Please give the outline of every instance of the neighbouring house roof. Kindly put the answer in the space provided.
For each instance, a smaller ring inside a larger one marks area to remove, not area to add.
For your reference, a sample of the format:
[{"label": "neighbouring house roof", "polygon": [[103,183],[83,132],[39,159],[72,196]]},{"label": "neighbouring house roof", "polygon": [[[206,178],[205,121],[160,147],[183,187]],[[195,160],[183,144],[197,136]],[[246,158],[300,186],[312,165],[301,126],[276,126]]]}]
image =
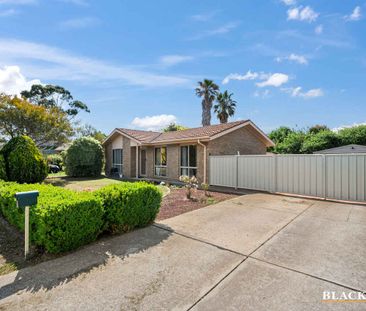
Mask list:
[{"label": "neighbouring house roof", "polygon": [[116,128],[106,139],[104,143],[108,141],[116,132],[136,141],[137,143],[149,145],[167,143],[177,143],[182,141],[195,140],[209,141],[231,132],[245,126],[249,126],[255,130],[261,139],[263,139],[268,147],[275,145],[250,119],[228,123],[188,129],[184,130],[169,132],[159,132],[136,130],[121,128]]},{"label": "neighbouring house roof", "polygon": [[354,153],[366,153],[366,146],[362,145],[352,144],[347,145],[343,146],[327,149],[314,152],[314,154],[335,154]]}]

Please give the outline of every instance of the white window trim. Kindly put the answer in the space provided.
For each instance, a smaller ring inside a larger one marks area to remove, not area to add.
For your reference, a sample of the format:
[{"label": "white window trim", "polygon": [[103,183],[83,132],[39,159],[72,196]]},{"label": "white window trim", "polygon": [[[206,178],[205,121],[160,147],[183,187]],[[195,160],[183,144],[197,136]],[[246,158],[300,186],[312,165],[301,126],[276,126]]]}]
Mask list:
[{"label": "white window trim", "polygon": [[[197,175],[198,171],[198,166],[192,167],[194,166],[183,166],[181,165],[182,155],[182,147],[188,147],[188,156],[187,154],[188,165],[190,164],[189,161],[189,152],[190,146],[195,146],[196,148],[196,164],[198,161],[198,156],[197,145],[193,144],[188,144],[190,145],[181,145],[180,148],[180,157],[179,161],[180,165],[179,170],[179,174],[182,175],[182,169],[188,169],[188,175],[190,169],[195,169],[196,171],[196,175]],[[187,175],[190,177],[192,176]]]},{"label": "white window trim", "polygon": [[[156,149],[161,148],[159,149],[164,148],[166,149],[166,156],[167,158],[167,153],[168,149],[167,146],[160,146],[158,147],[154,147],[154,173],[154,177],[167,177],[168,173],[167,175],[167,164],[165,165],[157,165],[155,164],[156,162]],[[166,174],[164,175],[156,175],[156,168],[165,168],[166,170]]]}]

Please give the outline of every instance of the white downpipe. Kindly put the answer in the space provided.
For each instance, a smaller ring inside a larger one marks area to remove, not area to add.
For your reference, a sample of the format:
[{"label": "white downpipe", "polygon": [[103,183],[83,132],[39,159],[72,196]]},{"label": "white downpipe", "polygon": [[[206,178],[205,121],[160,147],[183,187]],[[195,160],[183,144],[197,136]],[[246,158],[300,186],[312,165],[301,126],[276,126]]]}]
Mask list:
[{"label": "white downpipe", "polygon": [[201,141],[199,140],[197,141],[199,145],[201,145],[204,149],[204,153],[203,170],[204,170],[203,177],[203,183],[207,184],[207,146],[205,144],[201,143]]},{"label": "white downpipe", "polygon": [[138,180],[139,176],[139,147],[137,144],[136,149],[136,177]]}]

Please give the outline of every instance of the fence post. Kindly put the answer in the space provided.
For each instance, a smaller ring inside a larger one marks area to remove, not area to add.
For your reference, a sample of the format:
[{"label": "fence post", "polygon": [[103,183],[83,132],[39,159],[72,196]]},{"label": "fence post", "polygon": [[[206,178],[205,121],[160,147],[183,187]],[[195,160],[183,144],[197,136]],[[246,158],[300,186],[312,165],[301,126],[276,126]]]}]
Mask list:
[{"label": "fence post", "polygon": [[323,192],[324,200],[328,199],[327,198],[327,165],[326,154],[323,154],[323,188],[324,186]]},{"label": "fence post", "polygon": [[274,179],[273,183],[273,187],[272,191],[273,193],[277,192],[277,168],[278,170],[277,165],[277,157],[276,153],[273,157],[274,160],[273,161],[274,169],[273,167],[274,172],[273,177],[274,175],[273,179]]},{"label": "fence post", "polygon": [[235,157],[235,188],[237,191],[238,187],[238,177],[239,173],[238,171],[239,167],[238,167],[239,151],[238,153]]}]

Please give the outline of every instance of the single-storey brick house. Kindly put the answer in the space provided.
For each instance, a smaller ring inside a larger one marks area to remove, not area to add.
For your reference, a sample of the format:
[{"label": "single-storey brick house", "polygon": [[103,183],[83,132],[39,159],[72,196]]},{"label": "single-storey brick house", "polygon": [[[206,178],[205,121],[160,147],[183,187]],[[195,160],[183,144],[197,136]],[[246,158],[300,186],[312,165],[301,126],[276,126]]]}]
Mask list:
[{"label": "single-storey brick house", "polygon": [[221,155],[246,154],[265,154],[267,147],[275,145],[253,122],[247,120],[184,130],[166,133],[117,128],[109,135],[103,143],[105,150],[107,175],[115,174],[129,178],[148,178],[166,180],[178,180],[180,175],[196,176],[199,181],[207,183],[209,174],[208,163],[208,155]]}]

